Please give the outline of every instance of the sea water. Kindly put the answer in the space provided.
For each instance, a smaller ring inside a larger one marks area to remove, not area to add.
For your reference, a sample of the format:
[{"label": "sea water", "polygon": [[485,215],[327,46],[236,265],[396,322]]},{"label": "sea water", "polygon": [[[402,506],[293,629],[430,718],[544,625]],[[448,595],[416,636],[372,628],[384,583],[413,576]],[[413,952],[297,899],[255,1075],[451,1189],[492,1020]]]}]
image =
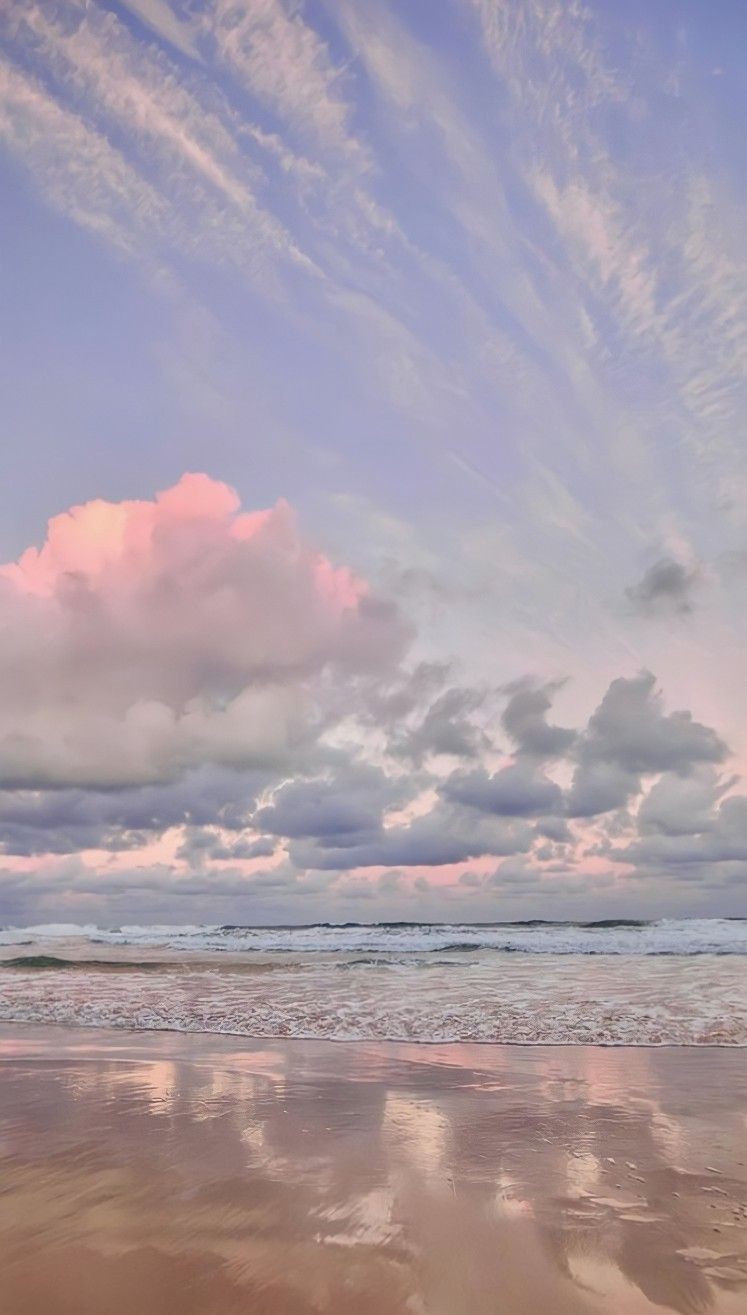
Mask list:
[{"label": "sea water", "polygon": [[648,922],[459,924],[395,923],[267,927],[235,926],[126,926],[111,928],[65,924],[0,929],[0,1020],[273,1037],[301,1037],[339,1040],[391,1039],[422,1042],[475,1041],[532,1044],[677,1045],[747,1045],[747,919],[669,920]]}]

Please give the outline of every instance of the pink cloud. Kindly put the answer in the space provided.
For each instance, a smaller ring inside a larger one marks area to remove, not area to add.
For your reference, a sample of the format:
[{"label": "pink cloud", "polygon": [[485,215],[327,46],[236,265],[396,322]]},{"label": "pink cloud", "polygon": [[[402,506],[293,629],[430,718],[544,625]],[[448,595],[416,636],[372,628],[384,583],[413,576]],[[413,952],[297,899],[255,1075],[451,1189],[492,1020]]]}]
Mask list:
[{"label": "pink cloud", "polygon": [[234,489],[203,474],[188,474],[152,501],[90,502],[52,518],[42,548],[29,548],[16,562],[0,567],[0,622],[6,637],[0,658],[0,743],[5,783],[106,785],[172,778],[193,764],[208,760],[238,766],[281,759],[292,745],[310,734],[316,718],[315,680],[328,665],[336,667],[343,686],[347,675],[394,666],[407,640],[407,630],[394,608],[373,597],[365,582],[344,566],[336,566],[300,535],[293,509],[283,500],[267,510],[244,512]]}]

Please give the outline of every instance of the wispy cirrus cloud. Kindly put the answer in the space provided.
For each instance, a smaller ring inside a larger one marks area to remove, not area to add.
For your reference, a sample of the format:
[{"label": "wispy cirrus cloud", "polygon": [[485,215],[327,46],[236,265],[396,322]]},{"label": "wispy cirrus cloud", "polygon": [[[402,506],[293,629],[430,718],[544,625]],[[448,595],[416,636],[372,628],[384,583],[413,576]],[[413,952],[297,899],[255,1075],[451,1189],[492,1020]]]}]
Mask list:
[{"label": "wispy cirrus cloud", "polygon": [[217,0],[207,6],[201,26],[220,58],[257,98],[268,106],[297,134],[313,141],[324,150],[336,151],[354,159],[364,157],[364,150],[350,130],[352,106],[345,93],[346,70],[333,60],[328,46],[313,26],[306,22],[300,6],[279,0]]},{"label": "wispy cirrus cloud", "polygon": [[[30,59],[61,85],[72,104],[71,113],[93,115],[97,124],[124,134],[120,151],[163,197],[163,205],[171,207],[173,235],[182,249],[190,241],[196,251],[248,269],[261,250],[313,271],[313,262],[300,251],[282,225],[258,203],[255,193],[257,172],[222,118],[172,75],[172,71],[159,54],[142,49],[111,13],[74,2],[62,17],[37,4],[14,6],[8,13],[16,42],[25,49]],[[74,162],[76,148],[74,136],[66,147]]]},{"label": "wispy cirrus cloud", "polygon": [[[734,201],[721,192],[718,218],[696,132],[672,151],[670,110],[681,93],[676,79],[667,87],[653,43],[604,22],[601,13],[576,4],[560,8],[549,0],[535,0],[523,6],[504,5],[494,0],[471,0],[491,61],[510,92],[526,176],[560,238],[557,259],[567,260],[579,281],[579,290],[591,315],[612,314],[628,351],[639,352],[643,344],[657,354],[682,409],[688,441],[700,446],[699,429],[706,425],[710,441],[726,441],[723,429],[735,419],[744,378],[747,269],[747,252],[736,236]],[[635,140],[638,150],[619,149]],[[614,40],[616,62],[609,57]]]},{"label": "wispy cirrus cloud", "polygon": [[176,218],[164,200],[103,136],[49,96],[35,79],[4,63],[0,68],[0,128],[6,147],[33,169],[35,179],[52,205],[67,217],[128,254],[148,246],[152,233],[164,235]]},{"label": "wispy cirrus cloud", "polygon": [[167,0],[122,0],[123,7],[138,18],[144,25],[168,44],[190,59],[200,59],[194,22],[177,15]]}]

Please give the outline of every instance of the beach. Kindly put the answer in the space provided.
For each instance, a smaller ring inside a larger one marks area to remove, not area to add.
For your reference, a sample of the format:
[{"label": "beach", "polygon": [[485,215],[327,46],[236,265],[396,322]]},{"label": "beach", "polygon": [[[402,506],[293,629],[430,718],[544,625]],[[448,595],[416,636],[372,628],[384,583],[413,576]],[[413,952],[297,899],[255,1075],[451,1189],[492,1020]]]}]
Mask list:
[{"label": "beach", "polygon": [[747,1053],[743,1048],[551,1046],[306,1041],[8,1024],[0,1027],[0,1258],[4,1315],[225,1315],[248,1311],[279,1315],[325,1312],[354,1315],[536,1315],[634,1315],[663,1310],[739,1315],[747,1302]]}]

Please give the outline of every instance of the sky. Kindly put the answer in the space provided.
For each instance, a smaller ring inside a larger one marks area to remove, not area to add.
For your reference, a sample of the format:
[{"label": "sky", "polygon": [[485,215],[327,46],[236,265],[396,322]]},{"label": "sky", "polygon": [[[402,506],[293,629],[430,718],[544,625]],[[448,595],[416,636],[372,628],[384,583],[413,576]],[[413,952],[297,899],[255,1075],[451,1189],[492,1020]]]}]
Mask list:
[{"label": "sky", "polygon": [[745,146],[747,12],[740,0],[582,3],[570,0],[64,0],[0,0],[0,490],[0,922],[308,923],[320,920],[577,918],[747,915],[747,700],[744,673],[747,574]]}]

